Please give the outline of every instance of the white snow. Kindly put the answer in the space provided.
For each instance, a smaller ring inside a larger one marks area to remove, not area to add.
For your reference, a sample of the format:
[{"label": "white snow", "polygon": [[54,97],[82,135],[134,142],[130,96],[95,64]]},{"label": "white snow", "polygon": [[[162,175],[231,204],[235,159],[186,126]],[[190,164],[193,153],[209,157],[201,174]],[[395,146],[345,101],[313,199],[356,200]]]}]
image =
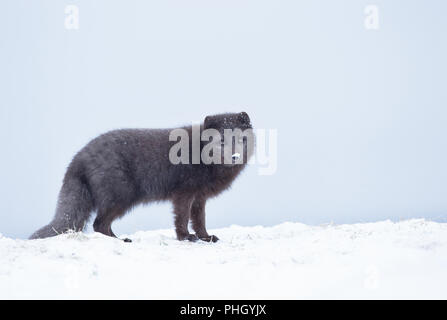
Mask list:
[{"label": "white snow", "polygon": [[212,231],[221,239],[218,243],[199,242],[195,243],[176,241],[172,230],[138,232],[128,237],[133,239],[133,243],[127,243],[95,233],[91,234],[74,233],[41,240],[15,240],[0,236],[0,299],[27,298],[66,298],[183,299],[238,299],[242,298],[263,299],[352,298],[357,299],[374,298],[447,298],[447,224],[421,220],[409,220],[396,223],[390,221],[344,225],[310,226],[298,223],[285,223],[272,227],[247,227],[233,226]]}]

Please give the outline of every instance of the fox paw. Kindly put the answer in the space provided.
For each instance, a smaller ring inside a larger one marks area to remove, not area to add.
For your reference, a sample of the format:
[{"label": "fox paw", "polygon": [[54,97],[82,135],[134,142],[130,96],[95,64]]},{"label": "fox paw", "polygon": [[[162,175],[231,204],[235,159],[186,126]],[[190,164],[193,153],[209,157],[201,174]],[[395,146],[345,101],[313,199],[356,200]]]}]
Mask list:
[{"label": "fox paw", "polygon": [[199,240],[199,238],[194,234],[189,234],[185,236],[178,236],[178,240],[187,240],[193,242],[195,242]]},{"label": "fox paw", "polygon": [[218,237],[214,235],[210,235],[210,236],[203,237],[199,237],[200,240],[208,242],[212,242],[214,243],[218,241],[219,239]]}]

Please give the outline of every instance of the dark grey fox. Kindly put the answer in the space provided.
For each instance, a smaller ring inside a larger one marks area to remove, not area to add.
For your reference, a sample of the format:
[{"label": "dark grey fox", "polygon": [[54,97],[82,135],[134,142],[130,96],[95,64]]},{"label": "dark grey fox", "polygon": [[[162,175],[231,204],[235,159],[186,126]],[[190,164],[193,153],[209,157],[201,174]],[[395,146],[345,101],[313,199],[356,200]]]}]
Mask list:
[{"label": "dark grey fox", "polygon": [[[108,132],[94,139],[76,154],[67,169],[59,196],[55,216],[51,222],[34,233],[29,239],[52,237],[69,230],[82,231],[92,212],[98,212],[93,224],[94,230],[109,236],[116,237],[111,229],[112,222],[117,218],[121,217],[133,207],[142,203],[171,200],[175,217],[175,228],[178,240],[200,240],[216,242],[219,238],[208,234],[205,225],[205,204],[207,199],[217,195],[227,189],[245,166],[253,151],[253,144],[247,143],[247,136],[243,136],[243,161],[238,163],[233,158],[230,164],[206,164],[201,160],[197,164],[189,163],[173,164],[170,160],[170,148],[178,142],[169,140],[172,129],[123,129]],[[223,137],[224,129],[239,129],[245,132],[252,129],[249,117],[245,112],[208,116],[200,126],[200,133],[205,129],[216,129]],[[189,143],[190,151],[193,144],[193,126],[181,127],[189,134]],[[189,219],[196,234],[190,234],[188,230]],[[199,146],[201,151],[206,143],[200,140]],[[190,153],[189,160],[194,156]],[[228,142],[218,141],[219,144]]]}]

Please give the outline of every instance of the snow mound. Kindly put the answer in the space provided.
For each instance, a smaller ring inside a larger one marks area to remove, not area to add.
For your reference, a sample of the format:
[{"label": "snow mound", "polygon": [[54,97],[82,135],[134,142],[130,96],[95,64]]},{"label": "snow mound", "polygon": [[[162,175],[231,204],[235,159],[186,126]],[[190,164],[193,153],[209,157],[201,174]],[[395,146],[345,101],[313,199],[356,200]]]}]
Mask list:
[{"label": "snow mound", "polygon": [[285,223],[272,227],[245,227],[235,226],[211,231],[221,239],[218,243],[198,242],[194,243],[177,241],[172,230],[138,232],[130,236],[132,243],[127,243],[95,233],[90,234],[74,233],[42,240],[15,240],[0,236],[0,299],[28,298],[87,299],[107,299],[111,298],[136,299],[239,299],[243,298],[262,299],[353,298],[447,298],[447,224],[420,220],[409,220],[395,223],[388,221],[373,223],[338,225],[310,226],[298,223]]}]

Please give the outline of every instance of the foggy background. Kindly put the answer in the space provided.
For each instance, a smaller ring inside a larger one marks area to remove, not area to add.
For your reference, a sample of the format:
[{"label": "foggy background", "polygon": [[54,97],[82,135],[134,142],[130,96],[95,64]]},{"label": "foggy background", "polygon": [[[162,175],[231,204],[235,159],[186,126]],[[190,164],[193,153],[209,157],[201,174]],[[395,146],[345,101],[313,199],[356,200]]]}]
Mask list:
[{"label": "foggy background", "polygon": [[[231,189],[207,204],[208,228],[232,225],[271,225],[286,221],[314,224],[366,222],[387,219],[395,220],[422,217],[444,222],[447,215],[447,163],[446,12],[446,1],[303,0],[245,0],[81,1],[5,0],[0,3],[0,132],[1,138],[0,231],[4,236],[25,238],[52,219],[65,170],[74,154],[96,135],[112,129],[142,127],[172,127],[202,120],[206,115],[229,111],[247,111],[255,128],[278,129],[278,169],[273,176],[259,176],[256,167],[249,167],[238,179]],[[154,204],[138,208],[113,225],[116,234],[172,227],[171,205]],[[79,30],[66,30],[64,7],[70,3],[79,7]],[[379,30],[366,30],[364,8],[370,4],[377,5],[379,12]]]}]

